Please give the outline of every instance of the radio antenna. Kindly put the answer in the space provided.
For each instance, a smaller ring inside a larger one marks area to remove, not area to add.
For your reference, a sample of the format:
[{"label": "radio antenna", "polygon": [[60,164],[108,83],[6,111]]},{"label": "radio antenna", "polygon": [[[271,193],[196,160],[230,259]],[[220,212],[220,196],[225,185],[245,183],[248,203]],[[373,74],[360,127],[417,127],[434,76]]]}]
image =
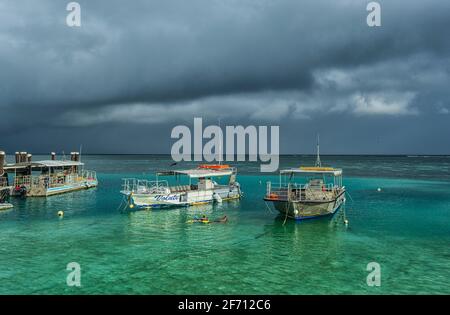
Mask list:
[{"label": "radio antenna", "polygon": [[317,138],[317,154],[316,163],[316,167],[321,167],[320,152],[320,137],[318,133]]}]

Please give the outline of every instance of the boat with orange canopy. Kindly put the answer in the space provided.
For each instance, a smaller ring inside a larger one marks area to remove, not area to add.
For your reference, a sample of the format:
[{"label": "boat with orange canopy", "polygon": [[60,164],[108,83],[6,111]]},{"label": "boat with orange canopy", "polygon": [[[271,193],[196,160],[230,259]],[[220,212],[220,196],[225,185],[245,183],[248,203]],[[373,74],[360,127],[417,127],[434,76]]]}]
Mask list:
[{"label": "boat with orange canopy", "polygon": [[[121,192],[128,200],[129,208],[157,208],[180,207],[217,202],[221,202],[227,200],[239,199],[242,194],[240,186],[236,179],[237,173],[237,169],[228,165],[218,164],[203,164],[194,169],[181,170],[161,171],[156,174],[156,181],[151,181],[132,178],[123,179],[123,188]],[[170,176],[175,178],[175,185],[173,179],[169,185],[169,180],[160,180],[164,177]],[[221,178],[228,179],[225,184]],[[219,184],[215,180],[223,182]]]},{"label": "boat with orange canopy", "polygon": [[207,169],[220,170],[229,169],[230,167],[229,165],[223,164],[203,164],[198,167],[201,169]]}]

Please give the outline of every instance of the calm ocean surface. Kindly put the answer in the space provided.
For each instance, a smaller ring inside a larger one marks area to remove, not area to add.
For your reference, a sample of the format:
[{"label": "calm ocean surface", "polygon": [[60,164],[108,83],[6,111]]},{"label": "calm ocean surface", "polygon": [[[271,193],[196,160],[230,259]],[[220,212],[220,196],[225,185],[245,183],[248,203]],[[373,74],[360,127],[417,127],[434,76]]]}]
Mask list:
[{"label": "calm ocean surface", "polygon": [[[136,155],[83,156],[86,167],[97,171],[100,185],[95,189],[46,198],[11,199],[15,209],[0,212],[0,294],[291,294],[397,294],[450,293],[450,157],[322,156],[323,164],[344,168],[344,182],[352,198],[348,198],[345,212],[350,224],[347,229],[342,222],[342,212],[331,218],[296,223],[289,220],[284,226],[283,221],[274,210],[267,208],[263,200],[266,180],[277,180],[278,176],[259,174],[259,163],[237,162],[238,178],[245,195],[241,201],[183,209],[143,211],[121,211],[121,177],[153,178],[154,170],[170,168],[171,156]],[[77,261],[81,266],[81,287],[67,287],[66,282],[66,264]],[[366,283],[368,262],[378,262],[381,266],[381,287],[369,287]],[[227,214],[229,223],[205,225],[185,223],[194,216],[203,214],[215,218]],[[281,167],[295,167],[314,163],[313,156],[282,156]],[[62,220],[56,215],[62,209],[65,214]],[[195,164],[180,164],[184,169]],[[48,157],[33,156],[34,161]]]}]

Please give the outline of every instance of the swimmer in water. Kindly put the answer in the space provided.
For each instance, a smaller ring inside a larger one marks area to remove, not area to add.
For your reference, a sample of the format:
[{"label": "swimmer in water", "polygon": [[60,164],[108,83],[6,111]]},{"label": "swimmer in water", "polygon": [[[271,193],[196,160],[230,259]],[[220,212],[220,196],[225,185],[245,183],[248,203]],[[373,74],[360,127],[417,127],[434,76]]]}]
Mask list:
[{"label": "swimmer in water", "polygon": [[188,221],[188,223],[226,223],[228,220],[227,216],[225,216],[219,219],[213,220],[215,221],[210,221],[206,215],[202,215],[202,217],[200,218],[195,218],[191,220]]}]

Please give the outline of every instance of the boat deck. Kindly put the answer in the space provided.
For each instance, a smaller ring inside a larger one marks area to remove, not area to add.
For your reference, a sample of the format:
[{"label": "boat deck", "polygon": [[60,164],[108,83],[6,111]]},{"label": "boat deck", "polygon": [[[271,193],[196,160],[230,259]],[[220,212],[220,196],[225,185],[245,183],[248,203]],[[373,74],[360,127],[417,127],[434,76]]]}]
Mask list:
[{"label": "boat deck", "polygon": [[91,171],[84,171],[79,174],[59,174],[34,176],[30,175],[17,177],[14,180],[14,187],[11,191],[11,195],[15,196],[24,195],[31,197],[44,197],[86,189],[96,187],[98,183],[95,172]]},{"label": "boat deck", "polygon": [[302,202],[330,202],[335,200],[346,190],[343,188],[333,186],[315,187],[311,187],[305,186],[301,187],[289,186],[277,188],[273,188],[268,184],[266,196],[265,196],[264,200],[269,201],[279,201]]}]

